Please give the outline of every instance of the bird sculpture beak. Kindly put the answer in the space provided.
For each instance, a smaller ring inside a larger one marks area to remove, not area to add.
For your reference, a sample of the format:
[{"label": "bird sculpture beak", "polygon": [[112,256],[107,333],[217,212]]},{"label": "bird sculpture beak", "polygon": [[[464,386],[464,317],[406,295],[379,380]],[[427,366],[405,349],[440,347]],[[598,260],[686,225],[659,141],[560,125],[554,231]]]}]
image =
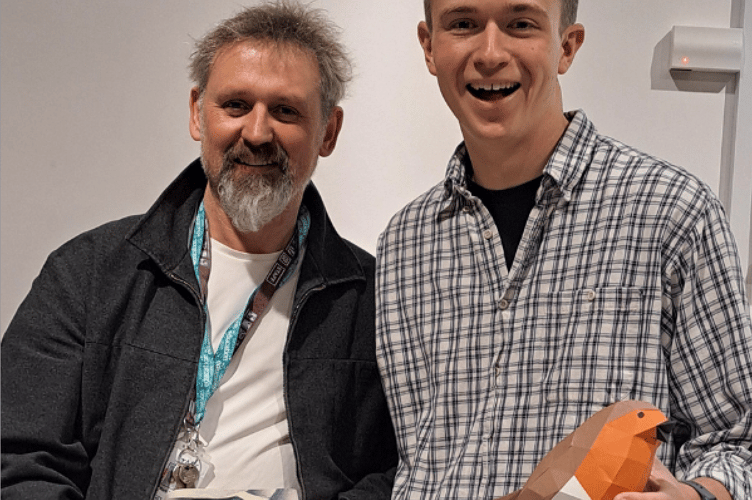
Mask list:
[{"label": "bird sculpture beak", "polygon": [[657,439],[663,442],[667,442],[670,436],[673,429],[676,425],[676,422],[672,421],[666,421],[656,427]]}]

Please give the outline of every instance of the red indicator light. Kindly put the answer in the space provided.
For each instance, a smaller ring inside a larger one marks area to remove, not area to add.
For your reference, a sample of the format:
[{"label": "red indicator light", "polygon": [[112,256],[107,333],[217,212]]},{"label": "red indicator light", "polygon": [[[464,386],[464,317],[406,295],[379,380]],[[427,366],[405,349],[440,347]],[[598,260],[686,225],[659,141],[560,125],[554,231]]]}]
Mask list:
[{"label": "red indicator light", "polygon": [[689,57],[685,57],[687,56],[683,57],[682,56],[681,63],[685,65],[689,64],[690,60]]}]

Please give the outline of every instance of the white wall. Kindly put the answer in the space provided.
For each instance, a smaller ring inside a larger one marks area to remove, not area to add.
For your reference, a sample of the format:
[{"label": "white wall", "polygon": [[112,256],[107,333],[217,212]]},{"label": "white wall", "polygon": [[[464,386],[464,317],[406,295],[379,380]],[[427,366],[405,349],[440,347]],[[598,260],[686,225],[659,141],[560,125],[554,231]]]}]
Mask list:
[{"label": "white wall", "polygon": [[[198,154],[198,147],[187,135],[189,81],[185,70],[193,38],[201,36],[214,22],[235,12],[241,3],[235,0],[127,0],[102,2],[93,0],[18,0],[0,3],[0,301],[0,329],[2,333],[49,252],[74,235],[106,221],[146,210],[169,181]],[[378,234],[395,211],[442,178],[446,162],[461,136],[424,64],[415,29],[422,16],[421,0],[383,0],[376,2],[345,0],[317,0],[314,5],[327,9],[340,27],[356,62],[357,78],[345,103],[345,124],[336,152],[322,161],[314,177],[341,233],[373,252]],[[720,185],[726,92],[734,87],[727,82],[676,82],[661,70],[661,41],[675,23],[729,27],[732,9],[740,0],[581,0],[580,20],[587,26],[586,42],[569,74],[563,78],[565,108],[584,108],[602,132],[691,169],[717,190]],[[744,266],[749,262],[749,199],[732,200],[742,230]],[[752,113],[745,114],[739,127],[752,128]],[[737,165],[749,170],[749,155],[737,158]]]}]

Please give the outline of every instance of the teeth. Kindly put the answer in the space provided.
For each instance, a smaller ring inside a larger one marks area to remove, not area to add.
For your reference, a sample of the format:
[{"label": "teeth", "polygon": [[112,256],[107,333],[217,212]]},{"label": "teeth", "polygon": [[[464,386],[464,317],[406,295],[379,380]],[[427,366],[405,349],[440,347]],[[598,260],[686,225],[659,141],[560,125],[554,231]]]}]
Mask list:
[{"label": "teeth", "polygon": [[473,88],[477,90],[488,91],[494,91],[509,90],[513,88],[518,84],[514,83],[511,83],[509,84],[487,84],[473,85]]}]

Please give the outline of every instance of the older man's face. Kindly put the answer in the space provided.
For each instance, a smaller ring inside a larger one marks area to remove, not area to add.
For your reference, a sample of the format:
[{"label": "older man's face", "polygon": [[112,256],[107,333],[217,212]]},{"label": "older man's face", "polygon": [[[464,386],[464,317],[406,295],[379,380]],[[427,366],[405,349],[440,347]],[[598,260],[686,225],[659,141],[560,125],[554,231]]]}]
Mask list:
[{"label": "older man's face", "polygon": [[257,231],[293,203],[298,203],[317,163],[318,156],[330,155],[334,145],[327,140],[331,123],[323,124],[321,117],[320,78],[317,62],[313,56],[294,46],[254,42],[243,42],[223,48],[215,59],[203,98],[199,100],[198,91],[193,89],[191,106],[191,136],[201,141],[203,165],[213,194],[238,230],[242,232]]}]

